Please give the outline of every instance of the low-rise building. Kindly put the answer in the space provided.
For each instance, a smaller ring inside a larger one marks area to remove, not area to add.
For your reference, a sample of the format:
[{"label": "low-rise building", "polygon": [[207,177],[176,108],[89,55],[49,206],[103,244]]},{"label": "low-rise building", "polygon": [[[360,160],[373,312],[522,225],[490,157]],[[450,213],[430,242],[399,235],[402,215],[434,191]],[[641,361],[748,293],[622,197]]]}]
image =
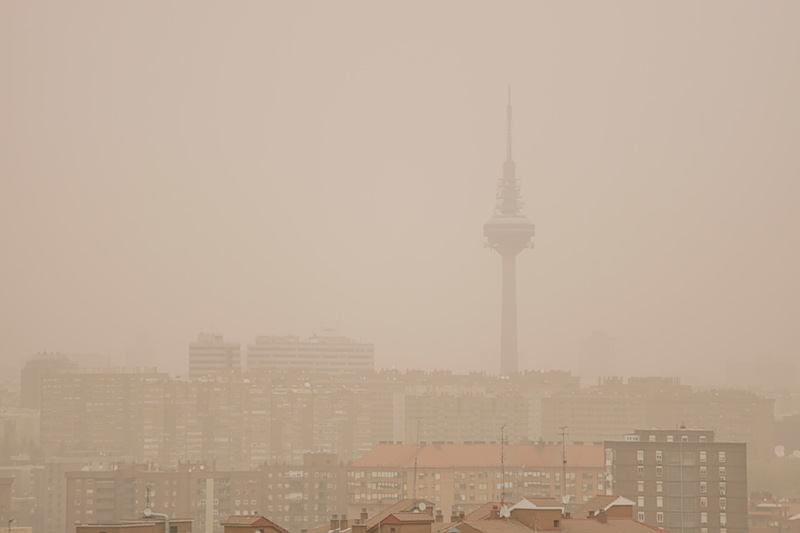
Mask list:
[{"label": "low-rise building", "polygon": [[[570,505],[581,504],[604,491],[603,447],[599,444],[569,444],[564,447],[556,444],[502,445],[498,443],[447,444],[443,443],[412,445],[387,443],[379,445],[350,465],[347,475],[348,516],[357,516],[363,507],[372,515],[384,507],[386,503],[404,498],[427,499],[446,512],[457,511],[469,512],[491,501],[514,500],[527,496],[534,497],[569,496]],[[566,486],[561,477],[566,470]]]},{"label": "low-rise building", "polygon": [[192,521],[184,519],[170,519],[168,525],[164,519],[151,518],[151,519],[128,520],[113,522],[102,522],[86,524],[80,524],[76,526],[76,533],[191,533],[192,529]]}]

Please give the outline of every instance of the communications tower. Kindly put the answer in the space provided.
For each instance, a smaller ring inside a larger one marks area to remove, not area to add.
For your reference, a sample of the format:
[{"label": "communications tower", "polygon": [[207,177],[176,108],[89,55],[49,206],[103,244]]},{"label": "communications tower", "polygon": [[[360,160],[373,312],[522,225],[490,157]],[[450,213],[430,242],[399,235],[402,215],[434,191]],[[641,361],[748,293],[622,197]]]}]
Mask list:
[{"label": "communications tower", "polygon": [[507,137],[506,158],[504,163],[502,176],[498,181],[494,213],[484,226],[484,235],[487,239],[487,246],[498,252],[502,258],[501,346],[500,355],[500,375],[508,375],[518,370],[517,326],[516,299],[516,257],[522,250],[533,246],[532,239],[535,233],[535,225],[524,215],[524,204],[520,190],[520,183],[516,176],[516,168],[512,156],[512,113],[510,88],[509,87],[507,111]]}]

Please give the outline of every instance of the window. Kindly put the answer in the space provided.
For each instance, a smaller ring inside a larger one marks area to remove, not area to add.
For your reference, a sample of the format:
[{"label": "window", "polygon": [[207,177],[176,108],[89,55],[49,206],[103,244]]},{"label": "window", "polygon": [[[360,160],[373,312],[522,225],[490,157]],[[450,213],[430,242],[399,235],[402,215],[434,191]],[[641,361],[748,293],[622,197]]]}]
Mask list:
[{"label": "window", "polygon": [[721,481],[725,481],[726,479],[726,467],[719,467],[719,477]]},{"label": "window", "polygon": [[656,492],[660,493],[663,492],[663,482],[661,481],[657,481],[656,484]]},{"label": "window", "polygon": [[703,463],[707,461],[707,452],[705,451],[700,451],[699,458],[700,462]]},{"label": "window", "polygon": [[724,482],[720,482],[719,487],[719,494],[722,495],[726,495],[726,483]]},{"label": "window", "polygon": [[663,497],[659,496],[656,499],[656,507],[663,507]]},{"label": "window", "polygon": [[720,513],[719,521],[721,526],[726,526],[727,524],[727,517],[726,513]]},{"label": "window", "polygon": [[178,533],[178,527],[176,526],[171,525],[169,529],[170,529],[170,533]]},{"label": "window", "polygon": [[663,467],[661,466],[656,466],[656,475],[657,477],[661,477],[663,474]]},{"label": "window", "polygon": [[705,466],[701,466],[700,469],[700,477],[703,478],[707,477],[707,469]]},{"label": "window", "polygon": [[642,481],[638,481],[637,484],[638,488],[638,492],[644,492],[644,482]]},{"label": "window", "polygon": [[642,450],[638,450],[637,453],[637,463],[642,464],[644,461],[644,451]]},{"label": "window", "polygon": [[640,507],[644,507],[645,505],[644,497],[642,496],[638,496],[638,498],[637,505]]},{"label": "window", "polygon": [[707,439],[705,435],[701,435],[699,438],[699,442],[707,442]]},{"label": "window", "polygon": [[663,460],[663,452],[661,451],[656,451],[656,462],[657,464],[661,464]]},{"label": "window", "polygon": [[639,522],[644,522],[645,520],[645,513],[640,511],[641,512],[638,512],[637,518]]},{"label": "window", "polygon": [[707,512],[701,512],[700,517],[700,523],[703,524],[707,524],[708,522],[708,517]]},{"label": "window", "polygon": [[656,522],[659,523],[663,523],[664,520],[664,516],[663,512],[657,512],[656,515]]},{"label": "window", "polygon": [[701,497],[700,500],[700,507],[703,508],[707,508],[708,506],[708,502],[707,497]]},{"label": "window", "polygon": [[637,468],[637,474],[640,476],[644,475],[644,468],[642,465],[638,465]]},{"label": "window", "polygon": [[687,435],[683,435],[682,437],[681,435],[681,442],[685,443],[690,441]]},{"label": "window", "polygon": [[656,436],[654,435],[649,435],[648,441],[651,442],[655,442],[656,440]]},{"label": "window", "polygon": [[725,497],[721,497],[719,501],[719,507],[721,511],[725,511],[727,506],[727,500]]},{"label": "window", "polygon": [[704,482],[704,481],[700,483],[700,493],[707,493],[707,482]]},{"label": "window", "polygon": [[560,526],[560,520],[555,520],[553,521],[553,525],[556,529],[557,528]]},{"label": "window", "polygon": [[673,442],[674,440],[674,436],[672,435],[668,435],[667,438],[667,442]]},{"label": "window", "polygon": [[724,463],[726,460],[726,456],[724,451],[720,451],[718,454],[718,460],[720,463]]}]

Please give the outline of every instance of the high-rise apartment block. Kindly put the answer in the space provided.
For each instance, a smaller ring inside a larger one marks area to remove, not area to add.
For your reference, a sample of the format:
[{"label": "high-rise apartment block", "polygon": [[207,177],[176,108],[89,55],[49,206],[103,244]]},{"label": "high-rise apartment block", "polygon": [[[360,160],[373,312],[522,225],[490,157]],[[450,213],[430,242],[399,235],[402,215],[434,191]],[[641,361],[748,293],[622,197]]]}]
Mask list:
[{"label": "high-rise apartment block", "polygon": [[748,523],[747,511],[748,507],[746,445],[742,443],[715,442],[713,431],[682,429],[675,430],[638,430],[621,441],[608,441],[604,444],[608,494],[618,494],[635,502],[636,517],[639,521],[665,529],[672,533],[747,533]]},{"label": "high-rise apartment block", "polygon": [[250,372],[262,370],[284,369],[299,370],[315,373],[344,373],[370,370],[374,370],[374,345],[341,336],[326,336],[314,335],[304,341],[296,336],[258,336],[254,344],[248,345],[247,356],[247,370]]},{"label": "high-rise apartment block", "polygon": [[41,409],[41,392],[42,380],[47,376],[61,373],[76,369],[77,365],[64,355],[49,353],[40,353],[27,359],[26,363],[21,372],[20,395],[20,406],[24,408]]},{"label": "high-rise apartment block", "polygon": [[189,377],[193,379],[202,377],[215,376],[227,376],[241,373],[241,367],[240,344],[233,342],[225,342],[222,335],[205,333],[200,333],[196,342],[190,343],[189,348]]}]

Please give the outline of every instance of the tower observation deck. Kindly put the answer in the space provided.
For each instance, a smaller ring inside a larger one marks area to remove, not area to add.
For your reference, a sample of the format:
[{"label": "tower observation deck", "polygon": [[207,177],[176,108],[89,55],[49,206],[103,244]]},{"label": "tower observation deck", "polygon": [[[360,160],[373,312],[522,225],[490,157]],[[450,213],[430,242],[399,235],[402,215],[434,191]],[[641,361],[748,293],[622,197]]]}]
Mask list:
[{"label": "tower observation deck", "polygon": [[501,346],[500,353],[500,372],[502,376],[518,371],[516,283],[516,257],[522,250],[533,246],[532,239],[535,233],[535,225],[524,215],[524,204],[520,190],[520,183],[516,176],[516,168],[512,155],[512,111],[509,88],[509,96],[507,108],[507,137],[506,158],[503,164],[502,177],[498,180],[495,209],[492,216],[484,225],[484,235],[487,239],[487,246],[498,252],[502,258]]}]

